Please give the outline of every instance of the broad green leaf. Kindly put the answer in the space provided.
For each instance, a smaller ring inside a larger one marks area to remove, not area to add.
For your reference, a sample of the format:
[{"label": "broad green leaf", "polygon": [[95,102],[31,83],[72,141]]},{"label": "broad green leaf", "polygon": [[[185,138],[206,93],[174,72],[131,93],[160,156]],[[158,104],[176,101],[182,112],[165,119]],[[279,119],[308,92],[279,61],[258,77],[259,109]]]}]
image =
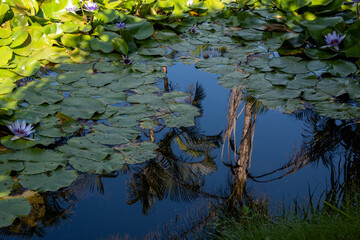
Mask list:
[{"label": "broad green leaf", "polygon": [[7,13],[10,8],[8,4],[4,3],[0,4],[0,22],[1,24],[4,18],[6,13]]},{"label": "broad green leaf", "polygon": [[18,28],[17,28],[13,31],[12,36],[13,41],[10,45],[11,48],[14,48],[19,46],[24,43],[27,38],[28,38],[29,34],[27,30],[24,28],[20,27]]},{"label": "broad green leaf", "polygon": [[71,33],[77,31],[79,29],[79,25],[74,22],[65,22],[65,23],[61,25],[61,27],[63,31],[63,32],[67,33]]},{"label": "broad green leaf", "polygon": [[20,75],[25,76],[31,76],[33,75],[40,70],[40,64],[36,59],[32,58],[25,58],[20,61],[17,66],[13,71]]},{"label": "broad green leaf", "polygon": [[36,141],[28,140],[21,138],[16,140],[12,140],[10,139],[14,136],[12,135],[8,135],[3,137],[0,139],[1,144],[2,144],[6,147],[12,149],[17,150],[29,148],[34,146],[38,143]]},{"label": "broad green leaf", "polygon": [[28,189],[40,192],[52,191],[56,191],[64,187],[68,186],[77,179],[76,171],[72,170],[66,170],[62,168],[54,171],[49,174],[45,173],[30,175],[24,175],[19,177],[19,183],[24,187]]},{"label": "broad green leaf", "polygon": [[[12,31],[10,29],[0,28],[0,38],[3,39],[9,38],[12,34]],[[4,5],[0,5],[0,9],[1,7],[2,6]]]},{"label": "broad green leaf", "polygon": [[113,51],[114,49],[111,43],[107,42],[101,40],[96,38],[92,38],[90,42],[90,45],[92,49],[96,51],[100,50],[105,53],[109,53]]},{"label": "broad green leaf", "polygon": [[5,79],[0,81],[0,95],[7,94],[12,92],[15,87],[16,89],[16,84],[15,84],[10,80]]},{"label": "broad green leaf", "polygon": [[113,22],[115,20],[119,18],[121,19],[118,21],[122,21],[125,17],[126,16],[122,13],[114,9],[106,9],[98,12],[94,15],[94,18],[100,20],[105,23]]},{"label": "broad green leaf", "polygon": [[14,220],[18,217],[25,216],[29,214],[31,210],[31,206],[28,201],[24,198],[6,198],[0,200],[0,228],[8,226],[12,224]]},{"label": "broad green leaf", "polygon": [[314,49],[308,48],[310,49],[304,49],[304,53],[309,57],[313,59],[329,59],[333,58],[339,54],[337,52],[333,52],[329,50],[325,49]]},{"label": "broad green leaf", "polygon": [[128,47],[128,46],[125,40],[121,38],[115,38],[111,40],[111,44],[114,49],[119,52],[125,55],[127,55],[129,50]]},{"label": "broad green leaf", "polygon": [[129,23],[128,22],[127,28],[135,39],[139,40],[143,40],[149,37],[154,33],[154,29],[151,23],[147,22],[147,21],[140,18],[134,17],[133,16],[131,17],[127,15],[127,20]]},{"label": "broad green leaf", "polygon": [[91,36],[87,35],[73,34],[65,34],[61,37],[61,41],[64,45],[68,47],[86,49],[90,49],[90,40],[92,39]]},{"label": "broad green leaf", "polygon": [[14,185],[14,182],[11,176],[5,175],[0,172],[0,199],[4,197],[8,196],[11,191],[12,186]]},{"label": "broad green leaf", "polygon": [[89,119],[93,116],[95,112],[100,113],[106,112],[105,111],[105,105],[103,104],[99,101],[94,99],[88,98],[76,98],[70,97],[72,98],[67,98],[62,101],[61,104],[61,108],[60,112],[66,115],[76,119],[79,118],[85,119]]},{"label": "broad green leaf", "polygon": [[100,161],[106,158],[114,152],[114,150],[113,149],[100,144],[91,142],[91,141],[84,137],[76,137],[78,138],[73,138],[68,141],[68,144],[62,146],[58,149],[59,151],[64,153],[65,156],[70,157],[82,158],[89,159],[97,161]]},{"label": "broad green leaf", "polygon": [[143,163],[157,156],[154,152],[155,149],[158,148],[158,145],[154,143],[150,142],[143,142],[141,143],[133,143],[121,146],[122,147],[117,148],[117,150],[121,152],[125,157],[125,163],[128,164],[136,164]]}]

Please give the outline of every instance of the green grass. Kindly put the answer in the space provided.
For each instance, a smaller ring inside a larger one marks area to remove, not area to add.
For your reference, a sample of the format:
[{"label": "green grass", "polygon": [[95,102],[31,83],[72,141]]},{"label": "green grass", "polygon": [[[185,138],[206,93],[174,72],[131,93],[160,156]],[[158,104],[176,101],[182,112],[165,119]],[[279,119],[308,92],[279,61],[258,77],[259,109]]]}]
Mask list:
[{"label": "green grass", "polygon": [[306,239],[323,240],[338,240],[342,239],[351,240],[360,240],[360,218],[359,209],[352,207],[345,210],[340,210],[332,206],[319,213],[313,215],[310,219],[304,220],[300,216],[295,216],[284,218],[274,220],[263,214],[256,212],[251,212],[240,218],[237,222],[234,217],[218,217],[213,224],[214,229],[211,238],[216,239],[235,239],[240,240],[244,239],[259,240],[302,240]]}]

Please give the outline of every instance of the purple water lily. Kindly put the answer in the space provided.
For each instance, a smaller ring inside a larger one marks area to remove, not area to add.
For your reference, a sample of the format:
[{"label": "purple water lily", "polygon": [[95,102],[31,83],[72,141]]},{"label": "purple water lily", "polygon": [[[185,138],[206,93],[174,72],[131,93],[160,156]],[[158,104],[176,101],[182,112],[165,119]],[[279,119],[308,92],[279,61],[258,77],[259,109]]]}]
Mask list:
[{"label": "purple water lily", "polygon": [[93,2],[88,2],[90,3],[84,3],[85,8],[89,11],[92,12],[93,12],[99,9],[99,7],[97,3]]},{"label": "purple water lily", "polygon": [[34,142],[34,139],[27,137],[30,135],[34,133],[35,131],[33,128],[32,124],[26,124],[25,120],[24,119],[20,125],[20,123],[17,119],[15,122],[11,123],[11,125],[7,125],[7,126],[9,129],[15,136],[14,136],[9,140],[16,140],[22,138],[29,140],[33,140]]},{"label": "purple water lily", "polygon": [[335,30],[332,34],[330,33],[325,36],[325,41],[327,45],[323,46],[326,47],[333,47],[338,50],[339,50],[339,48],[338,46],[345,37],[347,35],[337,34]]},{"label": "purple water lily", "polygon": [[120,29],[125,29],[127,25],[126,23],[122,22],[118,23],[116,23],[116,27]]},{"label": "purple water lily", "polygon": [[65,8],[67,12],[71,12],[75,14],[76,14],[76,11],[80,9],[77,8],[79,7],[75,5],[71,5],[67,7],[65,7]]},{"label": "purple water lily", "polygon": [[123,65],[128,65],[132,64],[132,60],[126,56],[123,56],[123,60],[122,61]]},{"label": "purple water lily", "polygon": [[192,34],[199,34],[200,32],[199,27],[198,29],[197,25],[195,25],[189,29],[189,32]]}]

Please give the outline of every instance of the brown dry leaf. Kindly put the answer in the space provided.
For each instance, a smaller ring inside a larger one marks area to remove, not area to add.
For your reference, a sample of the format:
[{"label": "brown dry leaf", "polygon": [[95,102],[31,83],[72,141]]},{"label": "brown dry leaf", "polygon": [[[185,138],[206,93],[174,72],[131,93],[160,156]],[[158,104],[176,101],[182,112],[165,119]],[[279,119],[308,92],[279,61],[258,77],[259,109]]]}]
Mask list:
[{"label": "brown dry leaf", "polygon": [[269,32],[273,31],[288,32],[292,33],[296,33],[296,32],[287,27],[287,26],[279,24],[267,24],[269,25],[264,25],[263,27],[264,31],[269,31]]}]

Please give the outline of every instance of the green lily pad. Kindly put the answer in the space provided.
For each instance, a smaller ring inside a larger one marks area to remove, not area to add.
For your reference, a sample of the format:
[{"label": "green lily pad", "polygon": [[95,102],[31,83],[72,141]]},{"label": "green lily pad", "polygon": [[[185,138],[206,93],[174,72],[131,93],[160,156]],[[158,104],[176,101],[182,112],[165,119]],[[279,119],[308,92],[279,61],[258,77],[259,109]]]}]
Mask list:
[{"label": "green lily pad", "polygon": [[79,29],[79,25],[74,22],[65,22],[65,23],[61,25],[61,27],[63,31],[63,32],[67,33],[71,33],[77,31]]},{"label": "green lily pad", "polygon": [[100,50],[105,53],[109,53],[113,51],[114,49],[111,43],[109,42],[102,41],[101,39],[93,38],[90,41],[90,45],[92,49],[96,51]]},{"label": "green lily pad", "polygon": [[59,151],[64,153],[66,157],[73,157],[89,159],[100,161],[104,159],[108,156],[113,153],[113,149],[111,148],[106,147],[100,144],[94,143],[84,137],[79,137],[77,138],[73,138],[68,141],[68,144],[62,146],[58,148]]},{"label": "green lily pad", "polygon": [[125,55],[127,55],[129,50],[129,48],[125,40],[121,38],[115,38],[111,40],[111,44],[114,49],[119,52]]},{"label": "green lily pad", "polygon": [[101,174],[105,172],[106,173],[110,173],[121,169],[125,163],[123,155],[114,153],[110,158],[111,159],[98,161],[92,159],[78,158],[70,158],[69,162],[73,167],[82,172],[90,173],[94,173]]},{"label": "green lily pad", "polygon": [[111,145],[117,145],[126,143],[136,139],[136,137],[140,135],[140,131],[132,129],[133,128],[122,128],[106,126],[101,124],[96,126],[92,129],[93,133],[88,134],[85,138],[89,140],[94,143],[100,144]]},{"label": "green lily pad", "polygon": [[6,46],[2,46],[4,47],[0,47],[0,55],[2,56],[0,60],[0,67],[6,65],[11,58],[12,60],[13,52],[9,47]]},{"label": "green lily pad", "polygon": [[19,46],[24,43],[27,38],[28,38],[29,34],[26,30],[25,28],[20,27],[13,31],[12,36],[13,41],[10,45],[11,48],[14,48]]},{"label": "green lily pad", "polygon": [[40,64],[36,59],[32,58],[25,58],[20,61],[17,66],[13,71],[20,75],[25,76],[31,76],[33,75],[40,70]]},{"label": "green lily pad", "polygon": [[8,226],[12,224],[14,220],[18,217],[25,216],[29,214],[31,210],[31,206],[29,202],[24,198],[7,198],[9,199],[4,199],[0,200],[0,228]]},{"label": "green lily pad", "polygon": [[8,196],[11,191],[12,186],[14,185],[14,181],[13,180],[10,176],[6,175],[4,175],[0,173],[0,198],[2,198]]},{"label": "green lily pad", "polygon": [[[12,34],[12,31],[10,29],[0,28],[0,38],[5,39],[5,38],[9,38]],[[2,3],[1,8],[3,5]]]},{"label": "green lily pad", "polygon": [[118,79],[118,75],[114,73],[98,73],[93,75],[88,79],[88,81],[89,85],[92,86],[97,87],[101,87],[110,83]]},{"label": "green lily pad", "polygon": [[151,23],[150,23],[145,20],[132,16],[127,15],[127,21],[129,22],[127,26],[127,28],[135,39],[139,40],[143,40],[149,37],[154,33],[154,29]]},{"label": "green lily pad", "polygon": [[40,192],[52,191],[56,191],[64,187],[69,186],[72,182],[76,180],[78,176],[74,170],[66,170],[62,168],[52,172],[49,174],[45,173],[30,175],[24,175],[19,177],[19,183],[24,187],[28,189]]},{"label": "green lily pad", "polygon": [[269,80],[273,85],[287,85],[287,84],[292,77],[292,75],[288,74],[280,73],[276,72],[278,73],[266,73],[265,75],[265,79]]},{"label": "green lily pad", "polygon": [[141,55],[150,56],[154,56],[159,55],[157,56],[162,56],[166,55],[167,51],[165,48],[143,48],[139,50],[139,54]]},{"label": "green lily pad", "polygon": [[1,144],[2,144],[6,147],[11,149],[18,150],[29,148],[34,146],[38,143],[36,141],[28,140],[21,138],[16,140],[12,140],[10,139],[14,136],[12,135],[8,135],[3,137],[0,139]]},{"label": "green lily pad", "polygon": [[[116,150],[122,153],[125,158],[125,163],[128,164],[138,164],[143,163],[151,159],[156,157],[154,150],[158,148],[158,145],[152,142],[144,142],[140,143],[133,143],[117,148]],[[117,156],[117,154],[113,157],[120,158],[120,156]]]},{"label": "green lily pad", "polygon": [[57,152],[51,150],[47,150],[38,148],[31,148],[33,149],[28,149],[12,153],[2,154],[0,155],[2,159],[3,158],[10,160],[16,161],[35,162],[48,162],[46,161],[55,162],[65,162],[66,160],[63,156],[63,155]]},{"label": "green lily pad", "polygon": [[338,55],[338,53],[336,52],[331,51],[324,49],[314,49],[308,48],[310,49],[304,49],[304,53],[309,57],[313,59],[331,59]]},{"label": "green lily pad", "polygon": [[61,103],[61,108],[60,112],[66,115],[76,119],[79,118],[85,119],[89,119],[95,114],[93,113],[98,113],[100,114],[104,112],[105,112],[105,105],[100,102],[100,101],[90,98],[75,98],[71,97],[73,98],[68,98],[64,99]]},{"label": "green lily pad", "polygon": [[16,89],[16,84],[15,84],[10,80],[1,80],[0,83],[0,95],[7,94],[12,92],[15,87]]}]

